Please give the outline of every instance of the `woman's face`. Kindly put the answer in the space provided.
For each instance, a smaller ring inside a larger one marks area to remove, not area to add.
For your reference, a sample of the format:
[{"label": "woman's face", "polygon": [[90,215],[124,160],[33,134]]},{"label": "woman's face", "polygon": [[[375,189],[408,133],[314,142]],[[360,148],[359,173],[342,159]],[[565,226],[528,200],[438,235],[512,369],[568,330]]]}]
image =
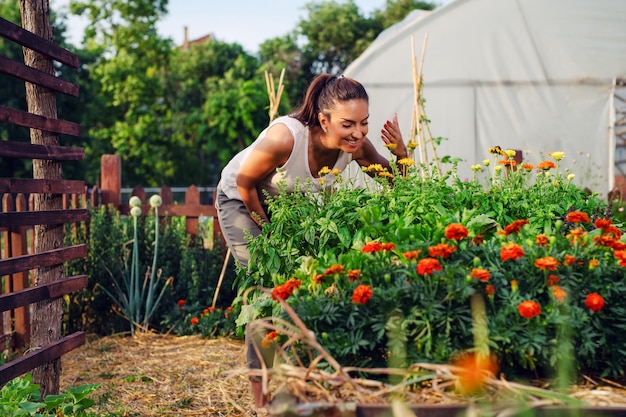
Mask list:
[{"label": "woman's face", "polygon": [[356,99],[337,103],[334,108],[327,117],[321,113],[319,115],[321,127],[326,130],[324,141],[325,146],[330,148],[339,149],[347,153],[352,153],[358,150],[361,146],[368,132],[369,105],[367,101],[363,99]]}]

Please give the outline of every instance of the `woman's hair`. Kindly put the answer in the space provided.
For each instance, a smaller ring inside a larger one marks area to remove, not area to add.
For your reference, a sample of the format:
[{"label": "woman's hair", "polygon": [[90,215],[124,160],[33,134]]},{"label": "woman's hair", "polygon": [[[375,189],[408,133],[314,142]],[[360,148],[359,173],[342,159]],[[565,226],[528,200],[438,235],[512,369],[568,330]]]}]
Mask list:
[{"label": "woman's hair", "polygon": [[362,84],[355,80],[342,76],[338,77],[328,74],[320,74],[315,77],[307,89],[303,103],[292,112],[291,116],[297,119],[307,126],[321,126],[318,117],[318,113],[321,112],[327,116],[337,103],[343,102],[355,99],[362,99],[369,101],[367,93]]}]

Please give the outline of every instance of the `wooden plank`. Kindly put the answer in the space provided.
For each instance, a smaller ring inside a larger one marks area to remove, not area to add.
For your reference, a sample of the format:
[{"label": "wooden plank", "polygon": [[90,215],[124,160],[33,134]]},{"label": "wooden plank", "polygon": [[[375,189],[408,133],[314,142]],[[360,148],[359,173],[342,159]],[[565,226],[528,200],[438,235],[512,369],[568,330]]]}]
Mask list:
[{"label": "wooden plank", "polygon": [[85,343],[86,337],[84,332],[76,332],[59,340],[44,346],[37,350],[33,350],[17,359],[0,366],[0,387],[13,379],[26,373],[37,367],[57,359],[63,355],[81,346]]},{"label": "wooden plank", "polygon": [[81,126],[77,123],[36,115],[25,111],[14,109],[4,106],[0,106],[0,122],[21,126],[33,128],[53,133],[64,134],[75,136],[80,136],[81,132]]},{"label": "wooden plank", "polygon": [[5,157],[28,159],[43,159],[55,161],[80,160],[84,159],[84,148],[80,147],[71,147],[47,145],[43,145],[17,142],[0,141],[0,156]]},{"label": "wooden plank", "polygon": [[73,260],[86,257],[88,253],[87,244],[82,244],[73,246],[51,250],[34,254],[15,256],[0,260],[0,276],[26,271],[42,267],[55,266]]},{"label": "wooden plank", "polygon": [[48,88],[56,92],[71,96],[78,97],[79,93],[79,88],[77,85],[25,65],[22,63],[0,56],[0,72],[13,76],[22,80]]},{"label": "wooden plank", "polygon": [[50,299],[55,298],[86,288],[87,282],[87,275],[77,275],[52,282],[6,294],[0,295],[0,312],[15,309],[22,306],[26,306],[37,302]]},{"label": "wooden plank", "polygon": [[49,225],[71,223],[86,221],[88,218],[88,209],[73,209],[71,210],[55,210],[37,211],[13,213],[0,213],[0,227],[32,226],[37,225]]},{"label": "wooden plank", "polygon": [[65,49],[34,34],[7,20],[0,17],[0,35],[30,49],[36,51],[72,68],[78,68],[81,64],[78,56]]},{"label": "wooden plank", "polygon": [[85,191],[84,181],[72,180],[38,179],[6,178],[0,178],[0,193],[31,193],[68,194],[83,194]]}]

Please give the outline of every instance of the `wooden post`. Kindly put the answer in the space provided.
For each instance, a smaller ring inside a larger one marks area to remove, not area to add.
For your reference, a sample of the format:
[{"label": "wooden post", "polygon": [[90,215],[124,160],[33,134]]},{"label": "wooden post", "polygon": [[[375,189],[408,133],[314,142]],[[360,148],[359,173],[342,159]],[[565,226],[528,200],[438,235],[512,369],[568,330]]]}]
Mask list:
[{"label": "wooden post", "polygon": [[106,154],[101,157],[101,177],[100,182],[101,190],[102,204],[106,206],[111,205],[115,208],[118,209],[121,204],[121,157],[118,155],[112,155]]},{"label": "wooden post", "polygon": [[[14,321],[14,347],[17,349],[29,346],[30,342],[30,312],[28,306],[16,308],[13,313]],[[12,228],[11,233],[11,257],[27,255],[27,248],[26,227],[20,227]],[[11,275],[11,290],[13,292],[25,289],[29,287],[29,271],[22,271]],[[23,212],[27,211],[26,200],[23,194],[18,194],[15,203],[15,211],[19,212]]]},{"label": "wooden post", "polygon": [[[61,340],[61,333],[63,313],[63,299],[57,298],[34,303],[31,327],[31,350]],[[20,0],[22,28],[52,43],[53,37],[49,0]],[[43,86],[25,82],[28,113],[52,119],[58,119],[55,92]],[[52,394],[58,394],[60,389],[61,362],[59,358],[33,369],[33,382],[39,384],[42,398]],[[34,230],[35,252],[39,253],[63,246],[64,228],[62,224],[54,225],[36,225]],[[33,179],[62,179],[62,164],[57,161],[34,159],[33,164]],[[52,59],[30,48],[23,48],[24,60],[25,65],[49,75],[55,75]],[[33,277],[33,285],[40,285],[56,281],[64,278],[63,264],[52,267],[35,269]],[[61,194],[35,194],[35,211],[61,210]],[[48,146],[60,146],[59,135],[42,130],[30,128],[30,143]]]},{"label": "wooden post", "polygon": [[[186,232],[191,236],[192,242],[196,239],[198,234],[199,228],[199,224],[198,217],[193,217],[187,216],[186,221]],[[185,204],[189,204],[200,205],[200,193],[198,189],[195,185],[191,185],[185,192]]]}]

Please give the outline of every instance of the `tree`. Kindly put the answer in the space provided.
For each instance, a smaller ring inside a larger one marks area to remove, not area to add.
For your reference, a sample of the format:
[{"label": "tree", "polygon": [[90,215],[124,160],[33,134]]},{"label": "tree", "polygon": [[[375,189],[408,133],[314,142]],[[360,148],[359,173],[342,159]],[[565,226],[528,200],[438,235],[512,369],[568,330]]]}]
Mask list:
[{"label": "tree", "polygon": [[386,29],[396,23],[402,20],[414,10],[434,10],[437,6],[435,3],[431,2],[416,0],[387,0],[385,9],[374,11],[374,19],[379,23],[382,30]]}]

